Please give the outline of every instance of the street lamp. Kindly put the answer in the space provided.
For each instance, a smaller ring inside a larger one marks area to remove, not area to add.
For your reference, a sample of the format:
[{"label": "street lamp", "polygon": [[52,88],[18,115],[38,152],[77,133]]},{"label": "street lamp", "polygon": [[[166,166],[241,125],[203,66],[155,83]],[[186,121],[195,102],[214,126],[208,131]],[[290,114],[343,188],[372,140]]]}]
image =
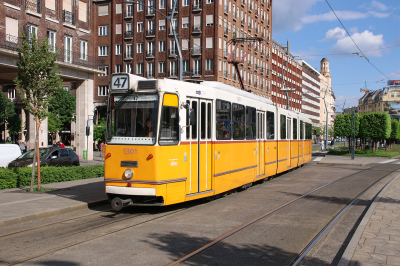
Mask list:
[{"label": "street lamp", "polygon": [[173,22],[173,18],[178,0],[174,0],[174,3],[172,12],[170,16],[166,16],[156,9],[154,7],[150,6],[140,3],[133,1],[125,1],[125,3],[137,4],[148,7],[152,9],[160,14],[168,20],[170,21],[170,24],[173,29],[174,39],[175,39],[175,43],[177,47],[179,58],[180,65],[179,68],[179,80],[183,80],[183,60],[180,45],[179,47],[178,35],[176,35],[176,27],[174,27]]},{"label": "street lamp", "polygon": [[279,90],[282,92],[286,92],[287,104],[287,110],[289,110],[289,99],[288,92],[295,92],[296,90],[297,89],[285,87]]}]

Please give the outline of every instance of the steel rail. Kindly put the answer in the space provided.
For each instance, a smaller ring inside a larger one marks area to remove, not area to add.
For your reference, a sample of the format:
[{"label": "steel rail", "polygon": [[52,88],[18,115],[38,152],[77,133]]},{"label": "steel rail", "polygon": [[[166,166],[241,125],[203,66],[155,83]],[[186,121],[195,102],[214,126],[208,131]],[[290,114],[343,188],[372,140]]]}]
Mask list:
[{"label": "steel rail", "polygon": [[[38,254],[33,256],[9,263],[8,266],[19,264],[37,258],[62,250],[68,248],[87,242],[103,237],[109,235],[134,227],[162,218],[169,216],[182,211],[186,210],[188,208],[183,208],[158,217],[154,218],[144,221],[130,225],[117,229],[111,231],[106,233],[91,237],[87,239],[83,240],[70,244],[57,248]],[[136,218],[138,216],[136,216],[132,218]]]},{"label": "steel rail", "polygon": [[[399,170],[400,169],[396,169],[386,174],[377,180],[366,188],[361,192],[351,201],[346,205],[348,206],[343,207],[341,211],[336,214],[327,224],[314,238],[299,254],[299,255],[288,264],[289,265],[297,266],[320,239],[330,228],[346,211],[349,207],[363,195],[371,188],[375,185],[380,181],[385,178],[389,175]],[[388,182],[380,191],[389,183],[393,180],[396,176],[389,181]],[[296,260],[294,263],[292,262]]]},{"label": "steel rail", "polygon": [[353,176],[380,166],[381,165],[377,165],[363,170],[344,177],[332,182],[311,191],[301,196],[282,205],[278,207],[273,210],[268,212],[253,220],[242,225],[207,244],[201,247],[187,255],[167,265],[170,266],[177,265],[193,257],[218,243],[227,238],[242,230],[255,223],[270,215],[287,206],[307,196],[324,188],[334,184],[352,176]]}]

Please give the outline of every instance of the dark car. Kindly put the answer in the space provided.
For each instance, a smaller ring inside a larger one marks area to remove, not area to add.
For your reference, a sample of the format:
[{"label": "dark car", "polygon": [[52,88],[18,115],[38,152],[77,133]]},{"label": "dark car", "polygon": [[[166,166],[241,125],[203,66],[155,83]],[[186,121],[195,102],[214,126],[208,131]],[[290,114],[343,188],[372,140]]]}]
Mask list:
[{"label": "dark car", "polygon": [[[79,158],[74,151],[68,148],[54,147],[49,148],[39,148],[40,164],[42,166],[46,165],[51,166],[80,166]],[[8,164],[8,168],[17,167],[21,167],[25,166],[27,167],[31,167],[33,163],[34,150],[33,149],[26,152],[16,159]]]}]

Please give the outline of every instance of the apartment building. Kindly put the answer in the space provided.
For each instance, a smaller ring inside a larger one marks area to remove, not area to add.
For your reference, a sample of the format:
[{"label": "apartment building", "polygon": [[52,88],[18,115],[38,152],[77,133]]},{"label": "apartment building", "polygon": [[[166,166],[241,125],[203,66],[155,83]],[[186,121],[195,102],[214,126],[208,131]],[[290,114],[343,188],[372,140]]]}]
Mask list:
[{"label": "apartment building", "polygon": [[296,60],[302,67],[302,113],[311,119],[314,127],[320,126],[320,95],[321,97],[320,90],[320,73],[308,63],[302,59],[298,59],[300,60]]},{"label": "apartment building", "polygon": [[[174,1],[168,0],[140,0],[135,4],[119,0],[113,1],[93,1],[93,12],[95,43],[95,52],[97,57],[105,60],[104,73],[95,77],[95,88],[94,103],[100,117],[104,114],[111,73],[127,72],[146,78],[164,78],[179,79],[179,67],[183,72],[183,80],[192,82],[211,81],[217,81],[241,89],[235,67],[227,61],[230,59],[240,61],[244,56],[244,60],[239,66],[245,89],[263,97],[270,97],[270,67],[272,16],[272,0],[182,0],[177,2],[172,21],[165,18],[172,14]],[[232,39],[249,38],[260,37],[263,41],[252,42],[245,40],[234,45]],[[174,30],[177,35],[182,54],[183,63],[180,67],[178,49],[174,36]],[[230,56],[234,50],[234,56]]]},{"label": "apartment building", "polygon": [[[272,40],[271,65],[272,72],[271,75],[271,99],[278,107],[287,108],[287,94],[289,97],[289,109],[301,112],[302,110],[302,66],[298,62],[294,60],[294,56],[290,54],[287,56],[287,47],[284,47],[274,40]],[[287,93],[280,90],[284,88],[288,89],[292,89],[292,91]]]},{"label": "apartment building", "polygon": [[367,92],[359,99],[359,103],[357,109],[360,114],[371,112],[386,112],[390,114],[391,118],[400,120],[400,86],[389,86],[375,91]]},{"label": "apartment building", "polygon": [[[93,113],[93,95],[94,75],[104,72],[98,70],[102,63],[98,58],[94,48],[94,35],[92,27],[92,6],[89,0],[78,0],[74,1],[68,0],[3,0],[0,4],[0,85],[4,94],[11,100],[15,102],[17,112],[23,120],[23,131],[19,135],[21,141],[28,141],[28,148],[33,148],[35,136],[35,124],[32,116],[25,112],[23,104],[16,91],[14,81],[18,71],[14,61],[18,60],[17,47],[21,45],[21,28],[29,38],[35,33],[39,41],[47,38],[49,42],[51,51],[59,53],[57,59],[56,64],[61,72],[60,76],[63,80],[65,88],[76,94],[76,121],[69,130],[69,137],[72,144],[76,147],[78,156],[82,156],[87,146],[91,147],[93,136],[85,137],[85,128]],[[48,146],[47,121],[42,121],[40,131],[40,146]],[[7,137],[7,131],[3,134],[2,139]],[[93,155],[89,153],[89,160]]]}]

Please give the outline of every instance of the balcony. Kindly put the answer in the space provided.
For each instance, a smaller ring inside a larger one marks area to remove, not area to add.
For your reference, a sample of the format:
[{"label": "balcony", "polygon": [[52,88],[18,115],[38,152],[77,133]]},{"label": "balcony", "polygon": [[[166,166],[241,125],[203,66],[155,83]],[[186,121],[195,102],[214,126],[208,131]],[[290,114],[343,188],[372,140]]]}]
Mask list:
[{"label": "balcony", "polygon": [[133,58],[133,53],[131,52],[125,52],[124,55],[124,60],[132,60]]},{"label": "balcony", "polygon": [[149,17],[155,16],[155,9],[153,8],[147,8],[146,12],[146,16]]},{"label": "balcony", "polygon": [[149,29],[147,30],[146,31],[146,38],[151,38],[155,37],[155,30],[153,29]]},{"label": "balcony", "polygon": [[261,22],[264,22],[264,15],[262,15],[261,18]]},{"label": "balcony", "polygon": [[193,12],[197,12],[202,10],[202,2],[200,1],[195,1],[195,2],[192,6],[192,10]]},{"label": "balcony", "polygon": [[228,37],[228,28],[224,28],[224,36],[227,37]]},{"label": "balcony", "polygon": [[168,74],[170,78],[177,78],[177,71],[175,70],[169,70]]},{"label": "balcony", "polygon": [[227,15],[228,15],[228,7],[226,4],[224,7],[224,14]]},{"label": "balcony", "polygon": [[63,10],[62,16],[62,20],[63,22],[71,25],[75,25],[75,13],[69,12],[71,11]]},{"label": "balcony", "polygon": [[269,19],[267,19],[267,24],[268,28],[270,24],[269,22]]},{"label": "balcony", "polygon": [[25,9],[30,11],[35,12],[40,14],[41,12],[41,1],[39,0],[25,0]]},{"label": "balcony", "polygon": [[192,27],[192,34],[198,34],[202,33],[201,29],[201,25],[196,25]]},{"label": "balcony", "polygon": [[248,68],[251,68],[251,62],[249,60],[248,64]]},{"label": "balcony", "polygon": [[192,56],[200,56],[201,54],[201,48],[199,47],[195,47],[193,48],[192,49]]},{"label": "balcony", "polygon": [[255,33],[257,36],[259,31],[258,28],[255,28]]},{"label": "balcony", "polygon": [[125,14],[125,19],[128,19],[133,18],[133,10],[127,10]]},{"label": "balcony", "polygon": [[250,22],[248,25],[248,30],[250,31],[252,28],[252,26]]},{"label": "balcony", "polygon": [[228,50],[226,49],[224,49],[223,54],[223,55],[226,59],[228,56]]},{"label": "balcony", "polygon": [[154,50],[148,50],[146,53],[146,59],[151,59],[155,58],[155,54]]},{"label": "balcony", "polygon": [[255,15],[257,18],[259,14],[258,10],[255,10]]},{"label": "balcony", "polygon": [[236,22],[237,17],[236,12],[234,12],[233,14],[233,18]]},{"label": "balcony", "polygon": [[17,51],[17,47],[20,47],[20,42],[19,37],[8,34],[6,34],[0,33],[0,48],[6,49],[8,50]]},{"label": "balcony", "polygon": [[171,58],[175,58],[179,55],[178,54],[176,49],[169,49],[168,52],[168,57]]},{"label": "balcony", "polygon": [[241,4],[243,8],[245,4],[245,1],[243,0],[241,0]]},{"label": "balcony", "polygon": [[132,39],[133,37],[133,31],[131,30],[127,31],[125,31],[124,35],[124,39]]},{"label": "balcony", "polygon": [[[170,7],[168,9],[168,14],[172,14],[173,9],[174,8]],[[174,14],[174,15],[177,14],[178,14],[178,4],[177,4]]]},{"label": "balcony", "polygon": [[197,77],[201,77],[201,70],[199,69],[195,69],[193,72],[192,78],[193,76],[194,78]]}]

